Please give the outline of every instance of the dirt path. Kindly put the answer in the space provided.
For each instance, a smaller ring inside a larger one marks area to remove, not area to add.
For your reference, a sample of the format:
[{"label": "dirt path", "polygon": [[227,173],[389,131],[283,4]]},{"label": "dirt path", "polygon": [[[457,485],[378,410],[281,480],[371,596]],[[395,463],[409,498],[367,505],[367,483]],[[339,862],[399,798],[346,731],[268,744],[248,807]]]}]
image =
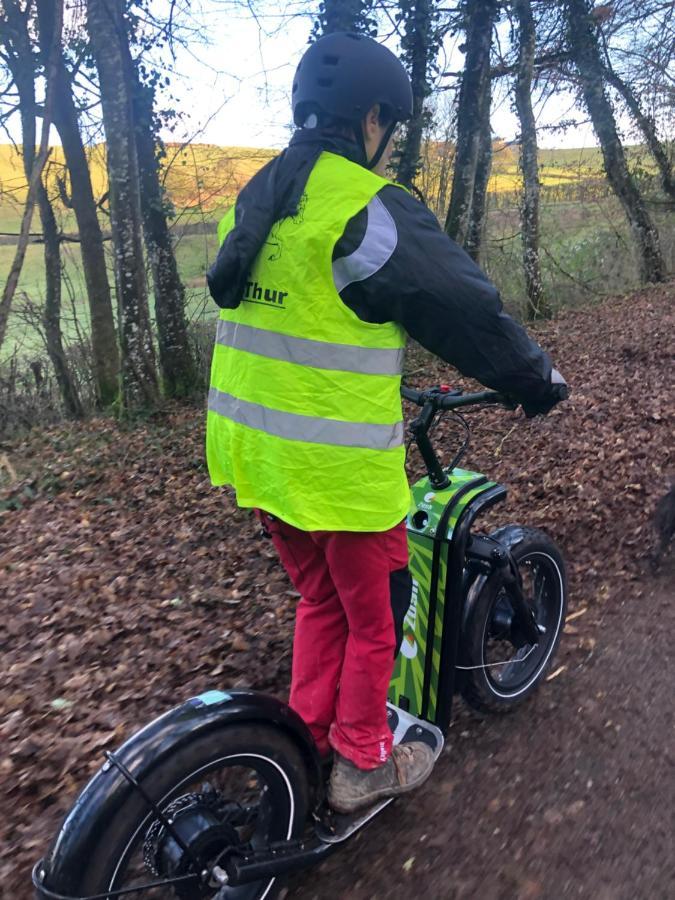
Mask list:
[{"label": "dirt path", "polygon": [[[657,582],[641,573],[653,537],[650,516],[675,466],[674,324],[675,285],[669,283],[566,315],[541,327],[538,334],[574,388],[569,404],[536,421],[492,409],[473,416],[473,445],[465,464],[509,485],[508,502],[495,511],[494,522],[520,521],[547,529],[564,550],[570,574],[571,613],[586,611],[571,622],[557,665],[567,666],[526,709],[507,719],[478,721],[460,708],[435,779],[415,798],[390,810],[340,854],[293,885],[294,897],[469,897],[473,900],[576,896],[606,899],[675,897],[672,839],[673,779],[672,684],[673,584],[664,574]],[[211,488],[204,465],[203,409],[174,407],[131,429],[103,420],[44,429],[1,448],[20,479],[0,490],[0,898],[30,898],[29,873],[78,791],[101,763],[103,749],[113,749],[152,718],[205,689],[245,686],[286,695],[296,596],[251,515],[236,509],[230,494]],[[413,353],[409,360],[414,385],[457,381],[450,369]],[[445,420],[433,437],[447,455],[457,444],[457,434]],[[408,460],[411,479],[420,475],[419,457]]]},{"label": "dirt path", "polygon": [[449,734],[447,748],[431,781],[416,795],[388,810],[345,850],[291,887],[289,898],[430,898],[487,900],[577,897],[598,900],[655,900],[675,897],[675,749],[672,636],[675,625],[675,581],[672,573],[636,584],[613,597],[591,629],[580,616],[570,624],[586,633],[588,652],[562,644],[558,662],[567,668],[516,714],[502,719],[479,719],[461,708]]}]

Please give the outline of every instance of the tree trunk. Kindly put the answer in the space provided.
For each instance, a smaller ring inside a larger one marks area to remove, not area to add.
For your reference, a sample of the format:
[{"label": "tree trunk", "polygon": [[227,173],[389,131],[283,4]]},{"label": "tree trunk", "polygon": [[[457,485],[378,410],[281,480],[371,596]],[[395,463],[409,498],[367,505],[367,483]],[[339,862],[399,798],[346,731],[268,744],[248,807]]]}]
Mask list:
[{"label": "tree trunk", "polygon": [[401,45],[404,57],[409,66],[413,95],[413,117],[406,125],[405,139],[401,142],[399,160],[397,166],[397,181],[410,188],[419,170],[422,139],[424,130],[428,118],[424,109],[424,104],[431,91],[429,80],[429,69],[431,61],[435,58],[437,39],[434,33],[434,18],[431,0],[413,0],[412,6],[401,6],[404,26],[404,34]]},{"label": "tree trunk", "polygon": [[485,230],[487,207],[487,190],[491,171],[492,153],[492,134],[490,120],[490,93],[489,82],[487,82],[488,95],[484,100],[482,111],[483,118],[476,162],[476,169],[466,237],[464,244],[466,251],[475,262],[479,261]]},{"label": "tree trunk", "polygon": [[194,393],[197,379],[196,370],[189,344],[185,308],[185,292],[178,270],[171,234],[167,222],[165,193],[159,177],[159,167],[154,138],[156,129],[153,119],[153,90],[141,83],[137,69],[126,42],[123,48],[132,95],[135,140],[139,166],[141,203],[146,246],[153,279],[160,366],[164,391],[168,397],[185,398]]},{"label": "tree trunk", "polygon": [[658,167],[664,192],[675,200],[675,178],[673,172],[673,167],[666,149],[658,137],[653,119],[644,113],[637,97],[628,83],[624,81],[607,65],[605,65],[605,76],[609,84],[613,86],[622,96],[630,112],[641,131],[649,149]]},{"label": "tree trunk", "polygon": [[639,190],[627,167],[624,150],[619,137],[613,111],[605,91],[605,75],[600,53],[596,26],[590,13],[591,5],[587,0],[566,0],[568,38],[574,61],[578,70],[583,98],[601,147],[607,179],[622,204],[630,225],[639,256],[640,277],[643,282],[658,282],[665,278],[665,269],[659,245],[658,233],[650,218]]},{"label": "tree trunk", "polygon": [[512,0],[518,23],[518,68],[515,86],[515,103],[520,125],[520,166],[523,178],[523,191],[521,203],[521,227],[523,250],[523,262],[527,295],[527,318],[532,320],[548,314],[542,282],[539,252],[539,232],[540,224],[539,213],[540,191],[538,168],[536,123],[532,107],[531,92],[536,41],[535,29],[530,0]]},{"label": "tree trunk", "polygon": [[438,203],[437,214],[439,218],[444,214],[447,213],[446,204],[450,172],[451,165],[454,159],[454,152],[448,140],[445,140],[440,151],[439,176],[438,185]]},{"label": "tree trunk", "polygon": [[60,241],[54,212],[44,185],[40,183],[38,190],[38,199],[44,242],[46,293],[43,317],[47,349],[55,374],[67,416],[79,420],[85,416],[76,387],[64,352],[61,328],[61,268]]},{"label": "tree trunk", "polygon": [[450,186],[455,150],[455,135],[456,117],[453,103],[449,103],[447,99],[437,110],[437,121],[441,126],[437,147],[438,155],[438,194],[436,208],[437,218],[444,219],[448,210],[447,205],[448,190]]},{"label": "tree trunk", "polygon": [[472,219],[472,207],[476,194],[476,179],[481,167],[483,179],[485,171],[485,121],[489,122],[491,90],[490,85],[490,52],[493,26],[497,13],[497,0],[468,0],[466,12],[466,59],[459,93],[457,139],[451,197],[445,224],[445,229],[449,236],[461,244],[466,245]]},{"label": "tree trunk", "polygon": [[125,35],[120,0],[87,0],[87,26],[99,78],[104,128],[106,137],[111,216],[121,353],[122,391],[122,406],[127,412],[152,406],[158,401],[158,386],[149,316],[142,247],[142,227],[138,164],[135,145],[130,86],[125,76],[124,59],[119,39]]},{"label": "tree trunk", "polygon": [[[56,68],[53,119],[61,140],[70,178],[72,207],[76,217],[80,239],[80,246],[90,314],[92,353],[97,399],[103,408],[115,401],[118,392],[119,354],[102,235],[95,203],[88,164],[79,128],[78,114],[73,99],[71,77],[65,65],[60,45]],[[37,0],[40,42],[43,55],[51,42],[53,30],[53,0]]]},{"label": "tree trunk", "polygon": [[318,36],[341,31],[351,31],[368,34],[372,34],[374,30],[374,24],[370,16],[372,5],[371,0],[322,0],[319,7],[319,13],[313,31],[314,36]]},{"label": "tree trunk", "polygon": [[[61,269],[60,240],[55,216],[42,179],[42,168],[39,175],[36,194],[44,241],[46,296],[43,314],[47,351],[53,366],[66,413],[70,418],[83,418],[84,412],[63,350],[60,319],[61,309]],[[6,1],[7,29],[4,43],[7,65],[12,75],[19,98],[23,145],[23,164],[26,178],[30,183],[35,167],[36,109],[35,86],[35,58],[32,51],[29,29],[28,12],[22,13],[18,4]],[[60,56],[60,38],[61,22],[58,23],[59,43],[55,41],[55,22],[53,17],[49,39],[43,46],[46,71],[51,71],[51,100],[55,102],[57,61]]]},{"label": "tree trunk", "polygon": [[[36,155],[35,148],[34,72],[30,50],[25,57],[24,30],[27,37],[27,24],[28,10],[24,11],[15,3],[5,2],[5,19],[2,23],[7,45],[15,41],[14,48],[19,51],[17,72],[12,72],[15,82],[18,74],[21,87],[17,82],[17,91],[25,90],[32,100],[27,108],[22,104],[21,115],[23,131],[24,157],[28,181],[28,191],[15,254],[0,301],[0,348],[6,335],[9,314],[25,257],[33,214],[43,171],[49,152],[48,144],[52,109],[57,49],[60,45],[63,17],[63,0],[57,0],[55,7],[55,19],[54,36],[45,72],[46,78],[46,90],[40,144]],[[12,61],[13,55],[10,51],[7,55],[8,66]],[[30,61],[30,80],[28,76],[28,61]],[[26,166],[29,158],[31,167]]]}]

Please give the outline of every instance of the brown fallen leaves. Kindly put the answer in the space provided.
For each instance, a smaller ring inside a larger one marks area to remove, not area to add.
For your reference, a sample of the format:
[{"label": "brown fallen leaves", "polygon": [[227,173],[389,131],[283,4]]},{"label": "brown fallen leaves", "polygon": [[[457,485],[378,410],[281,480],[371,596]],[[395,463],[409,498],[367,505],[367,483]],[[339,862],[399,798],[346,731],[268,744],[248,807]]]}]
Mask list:
[{"label": "brown fallen leaves", "polygon": [[[19,478],[0,495],[0,640],[3,676],[0,686],[0,775],[3,814],[0,824],[0,885],[18,897],[30,897],[29,870],[86,777],[100,764],[102,749],[116,746],[136,728],[185,698],[208,688],[243,685],[284,693],[289,675],[295,595],[253,516],[236,508],[228,491],[211,488],[203,461],[203,410],[170,408],[143,425],[125,430],[107,419],[49,429],[10,446],[7,455]],[[620,583],[628,593],[653,539],[650,516],[674,469],[673,286],[669,284],[567,315],[537,333],[572,386],[572,399],[545,419],[531,421],[497,409],[472,413],[473,445],[465,464],[510,486],[508,503],[491,514],[490,526],[513,520],[545,528],[561,543],[569,564],[573,609],[585,612],[565,638],[583,653],[592,652],[590,631],[608,594]],[[459,380],[444,366],[413,350],[417,385]],[[436,430],[435,443],[450,455],[456,434],[447,418]],[[411,454],[411,474],[420,474],[419,456]]]}]

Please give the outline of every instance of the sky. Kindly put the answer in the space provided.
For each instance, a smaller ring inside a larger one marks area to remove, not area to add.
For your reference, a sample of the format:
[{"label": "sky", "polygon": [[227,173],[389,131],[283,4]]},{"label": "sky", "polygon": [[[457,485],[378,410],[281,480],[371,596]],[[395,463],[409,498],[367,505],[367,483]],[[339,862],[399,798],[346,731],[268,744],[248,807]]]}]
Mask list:
[{"label": "sky", "polygon": [[[230,0],[193,0],[192,8],[196,19],[205,24],[201,38],[189,41],[187,48],[176,46],[170,90],[181,118],[164,136],[168,140],[191,139],[196,142],[228,145],[282,148],[287,142],[291,128],[290,87],[296,65],[306,46],[312,23],[307,3],[267,0],[267,14],[255,18],[244,2],[236,4]],[[591,126],[584,124],[561,133],[546,128],[563,118],[585,119],[583,111],[575,109],[573,96],[561,94],[537,109],[540,147],[589,147],[597,144]],[[504,82],[497,89],[493,104],[492,125],[495,137],[512,140],[517,136],[518,126]],[[444,48],[441,67],[445,71],[460,71],[464,57],[450,39]],[[167,0],[157,0],[157,11],[168,6]],[[453,85],[457,80],[446,78],[439,81],[441,85]],[[396,52],[396,40],[388,39],[387,44]]]},{"label": "sky", "polygon": [[[173,55],[166,49],[161,59],[171,83],[162,99],[164,105],[175,109],[178,114],[170,128],[165,128],[161,137],[168,141],[202,143],[232,146],[284,148],[291,133],[290,87],[297,63],[307,45],[318,4],[316,0],[189,0],[190,19],[181,20],[185,42],[174,42]],[[565,147],[584,148],[598,145],[593,132],[572,95],[563,93],[536,107],[539,147]],[[502,79],[494,85],[492,120],[494,137],[513,142],[518,133],[518,122],[513,112],[508,79]],[[440,71],[460,72],[465,58],[457,47],[462,37],[447,39],[440,60]],[[151,0],[158,20],[166,20],[171,6],[170,0]],[[560,120],[572,118],[582,123],[563,132],[550,129]],[[381,37],[395,53],[397,48],[396,38],[386,35],[392,24],[384,20]],[[16,114],[9,122],[9,133],[14,141],[21,142],[20,125]],[[458,78],[438,78],[438,85],[450,88],[458,85]],[[93,141],[101,140],[103,136],[99,128],[90,134]],[[58,143],[56,131],[52,127],[49,142]]]}]

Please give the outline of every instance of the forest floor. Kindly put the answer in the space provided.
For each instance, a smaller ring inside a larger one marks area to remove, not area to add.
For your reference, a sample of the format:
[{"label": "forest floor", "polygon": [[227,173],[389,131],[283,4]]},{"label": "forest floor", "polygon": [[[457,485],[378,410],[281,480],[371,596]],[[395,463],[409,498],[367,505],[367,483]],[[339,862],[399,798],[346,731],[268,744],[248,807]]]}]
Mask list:
[{"label": "forest floor", "polygon": [[[572,398],[541,421],[492,409],[473,413],[473,447],[464,464],[509,485],[509,497],[486,524],[516,521],[546,528],[564,549],[570,573],[570,620],[551,676],[536,696],[511,717],[481,719],[459,704],[437,772],[422,790],[390,808],[339,854],[290,884],[289,898],[327,898],[497,898],[667,898],[675,893],[672,661],[675,585],[672,559],[653,575],[647,562],[654,540],[651,516],[674,471],[675,398],[673,380],[675,283],[564,314],[536,331],[573,387]],[[31,897],[29,871],[86,779],[101,765],[101,755],[157,714],[206,688],[246,685],[284,695],[288,684],[295,595],[251,515],[235,508],[229,491],[211,489],[203,462],[203,409],[172,408],[130,428],[102,419],[47,429],[3,446],[5,488],[0,487],[0,810],[0,897]],[[408,360],[409,384],[458,382],[448,368],[414,352]],[[449,454],[458,434],[444,421],[434,439]],[[419,459],[411,454],[410,476],[420,474]]]}]

